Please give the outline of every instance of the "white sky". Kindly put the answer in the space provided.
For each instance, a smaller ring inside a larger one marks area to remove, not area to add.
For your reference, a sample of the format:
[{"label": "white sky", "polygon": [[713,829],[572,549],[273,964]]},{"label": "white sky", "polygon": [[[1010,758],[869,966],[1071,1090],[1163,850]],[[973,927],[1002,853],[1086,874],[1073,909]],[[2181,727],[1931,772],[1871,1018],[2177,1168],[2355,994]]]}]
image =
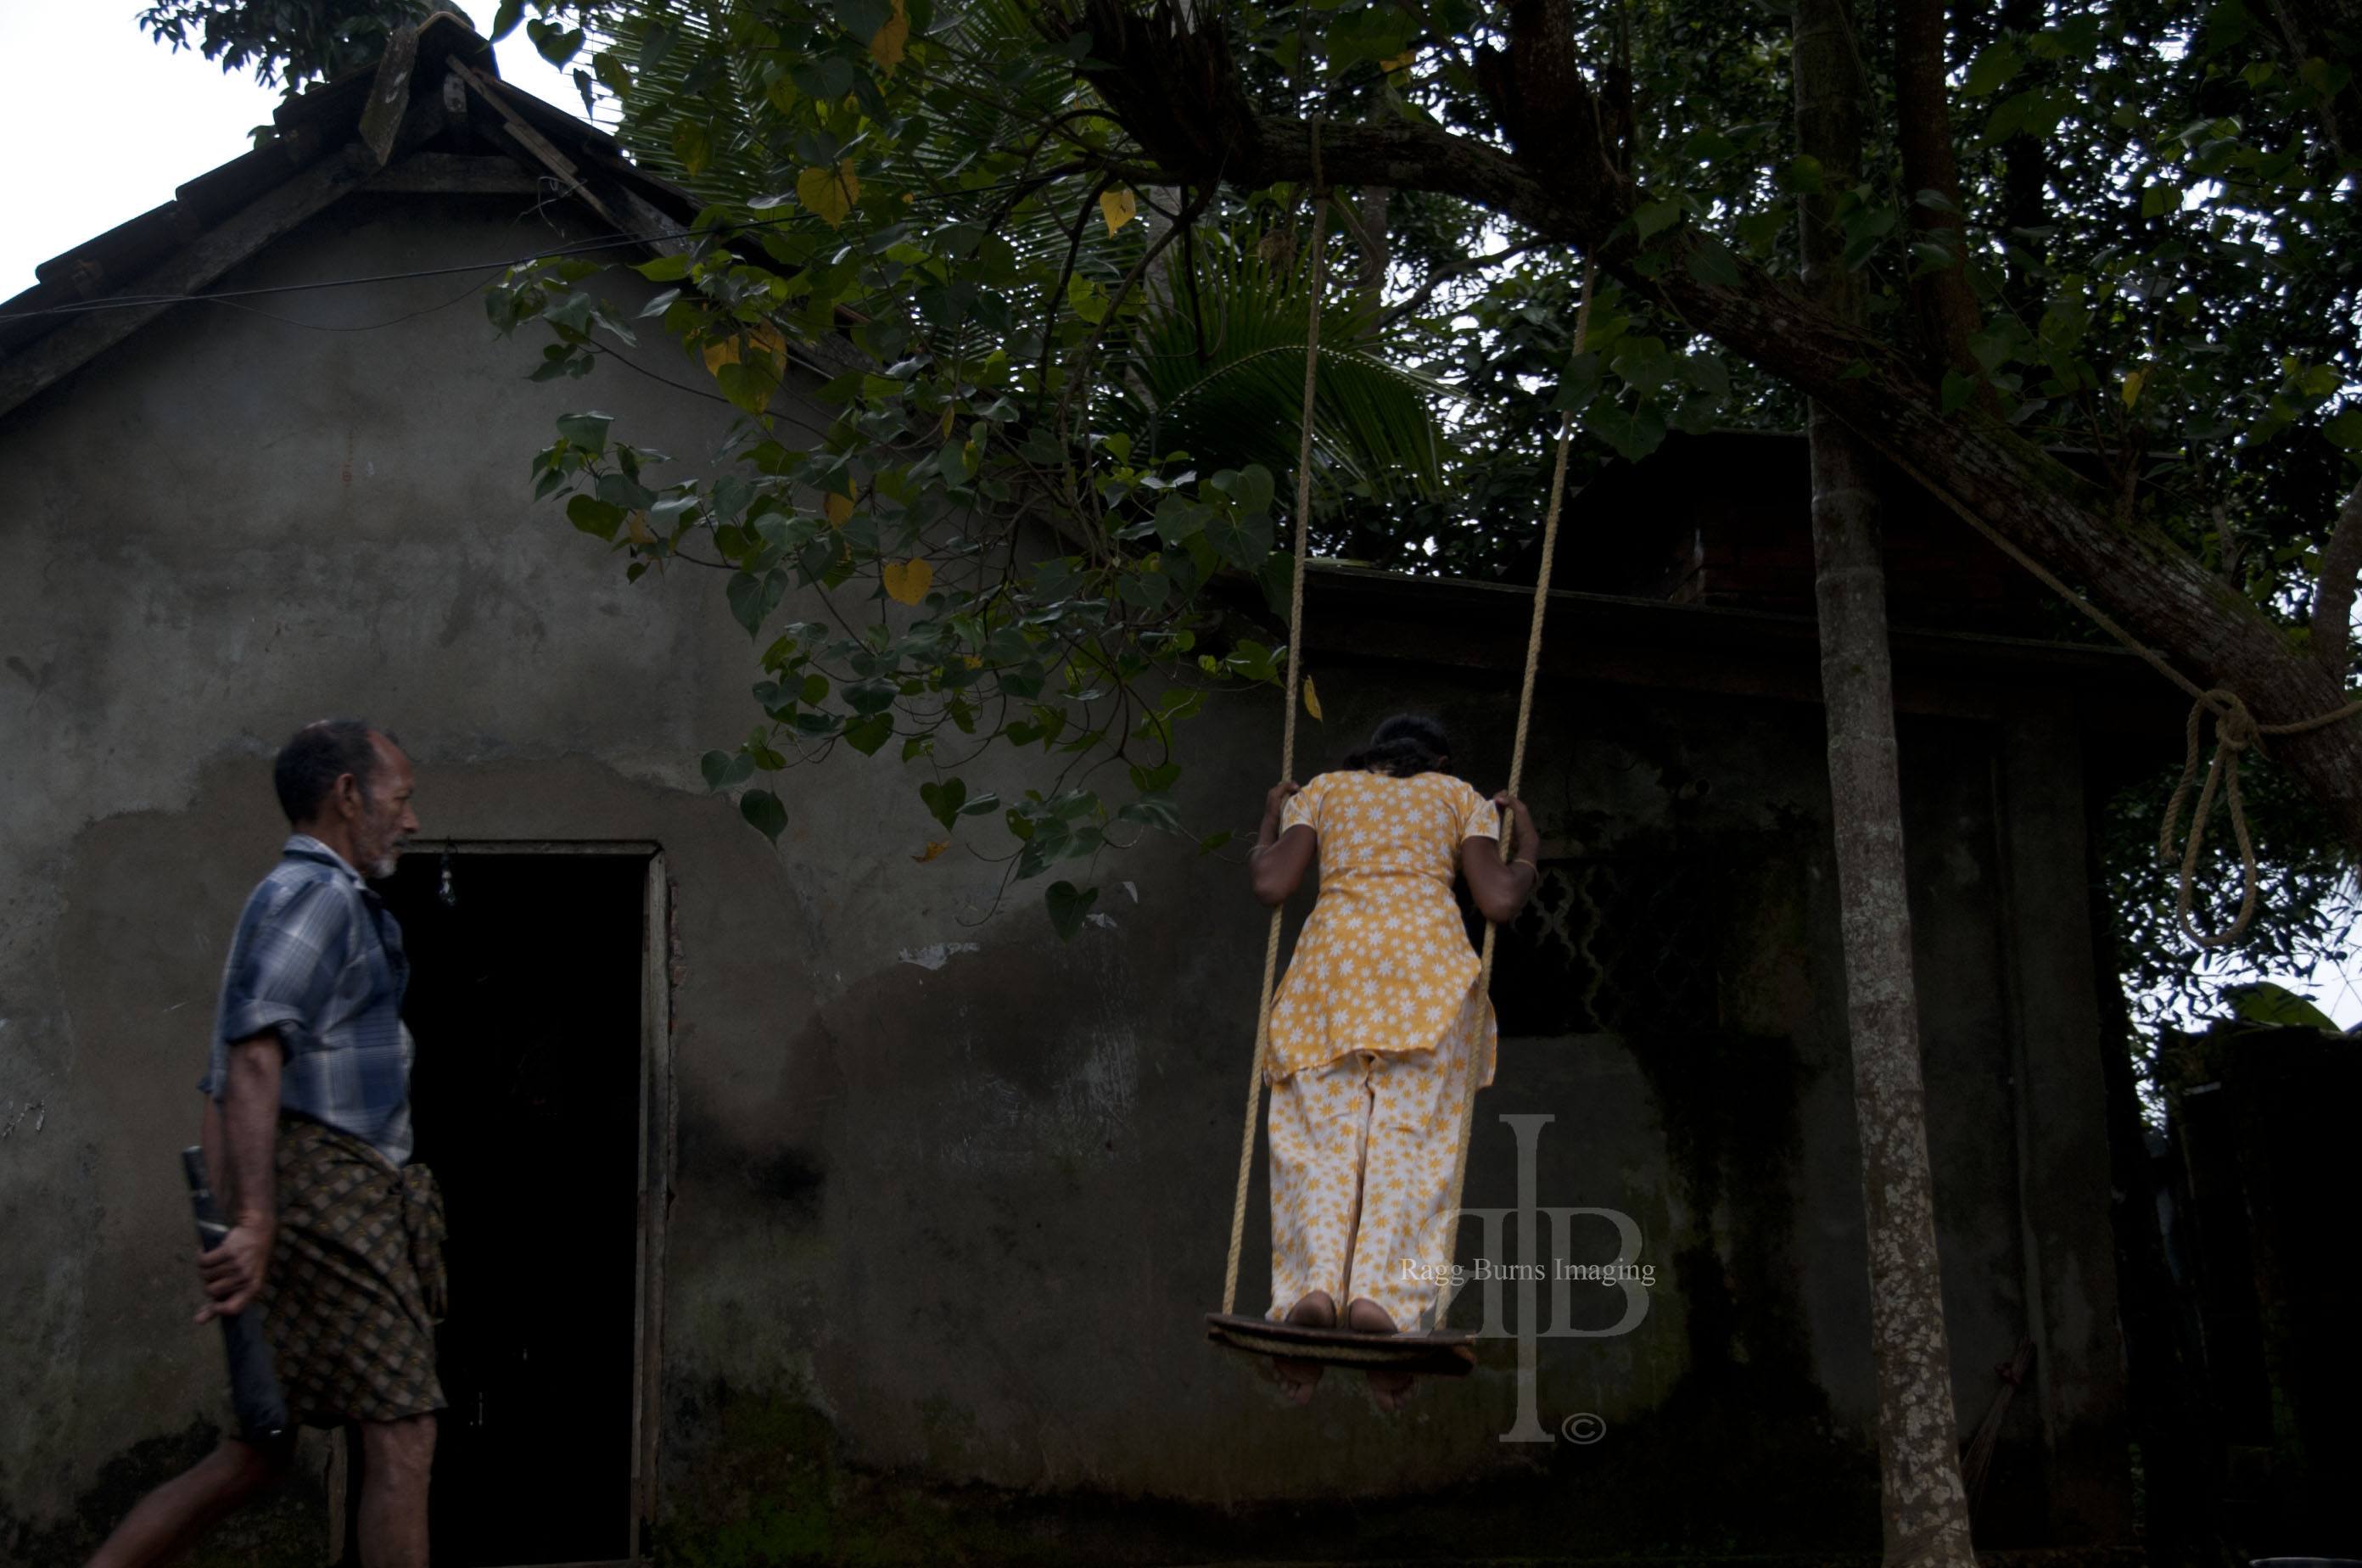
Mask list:
[{"label": "white sky", "polygon": [[[0,301],[35,285],[34,266],[171,199],[175,187],[250,149],[249,129],[268,121],[281,96],[244,73],[227,75],[192,49],[177,52],[151,41],[135,23],[142,0],[0,0]],[[521,27],[496,51],[502,75],[513,84],[579,115],[581,101],[569,80],[535,53]],[[497,0],[444,0],[444,8],[468,15],[481,31],[489,27]],[[91,95],[92,83],[105,83],[103,98]]]}]

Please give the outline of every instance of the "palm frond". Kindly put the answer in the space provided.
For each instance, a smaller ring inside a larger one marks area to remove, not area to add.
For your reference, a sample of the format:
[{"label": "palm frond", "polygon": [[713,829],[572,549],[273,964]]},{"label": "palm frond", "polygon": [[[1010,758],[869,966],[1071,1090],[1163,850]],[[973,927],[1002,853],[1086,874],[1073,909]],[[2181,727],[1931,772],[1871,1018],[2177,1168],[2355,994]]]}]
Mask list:
[{"label": "palm frond", "polygon": [[[1192,286],[1176,263],[1166,285],[1142,314],[1131,336],[1127,381],[1153,451],[1186,450],[1202,466],[1261,463],[1276,474],[1294,471],[1300,439],[1309,289],[1302,266],[1286,270],[1220,241]],[[1313,460],[1317,505],[1331,505],[1347,494],[1383,501],[1437,493],[1448,447],[1434,409],[1450,389],[1385,359],[1374,340],[1373,313],[1348,298],[1323,303],[1316,359]]]}]

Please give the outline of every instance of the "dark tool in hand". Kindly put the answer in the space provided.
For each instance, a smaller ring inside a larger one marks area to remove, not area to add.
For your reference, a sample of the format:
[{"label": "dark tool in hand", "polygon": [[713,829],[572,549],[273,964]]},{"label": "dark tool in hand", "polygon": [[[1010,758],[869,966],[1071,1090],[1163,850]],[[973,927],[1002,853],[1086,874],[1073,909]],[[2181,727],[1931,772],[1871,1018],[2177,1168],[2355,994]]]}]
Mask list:
[{"label": "dark tool in hand", "polygon": [[[289,1431],[287,1411],[258,1313],[250,1309],[219,1318],[226,1353],[233,1405],[242,1441],[258,1445],[275,1444]],[[219,1248],[230,1229],[212,1193],[202,1149],[194,1146],[184,1149],[182,1158],[203,1251]]]}]

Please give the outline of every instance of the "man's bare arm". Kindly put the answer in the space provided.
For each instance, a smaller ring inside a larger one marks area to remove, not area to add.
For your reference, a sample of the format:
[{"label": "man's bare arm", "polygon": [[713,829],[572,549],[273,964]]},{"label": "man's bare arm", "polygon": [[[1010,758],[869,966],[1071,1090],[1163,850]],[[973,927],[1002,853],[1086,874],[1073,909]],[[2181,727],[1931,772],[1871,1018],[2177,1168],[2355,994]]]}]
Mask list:
[{"label": "man's bare arm", "polygon": [[231,1044],[220,1117],[232,1189],[232,1228],[218,1247],[199,1256],[199,1272],[210,1300],[197,1314],[200,1322],[242,1311],[260,1291],[275,1236],[275,1145],[282,1054],[276,1032],[264,1032]]}]

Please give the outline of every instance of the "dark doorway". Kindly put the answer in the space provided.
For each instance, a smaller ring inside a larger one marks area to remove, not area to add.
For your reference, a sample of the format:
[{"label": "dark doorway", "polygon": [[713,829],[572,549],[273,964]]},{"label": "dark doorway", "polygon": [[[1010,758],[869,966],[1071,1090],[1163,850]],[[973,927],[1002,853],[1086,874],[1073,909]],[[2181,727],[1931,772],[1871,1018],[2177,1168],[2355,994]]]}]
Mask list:
[{"label": "dark doorway", "polygon": [[412,1087],[417,1158],[433,1168],[447,1208],[450,1313],[438,1332],[438,1372],[448,1405],[439,1423],[431,1498],[432,1560],[449,1568],[610,1561],[635,1556],[634,1388],[636,1381],[644,957],[650,857],[646,853],[444,853],[414,848],[381,891],[402,924],[413,973],[403,1012],[418,1045]]}]

